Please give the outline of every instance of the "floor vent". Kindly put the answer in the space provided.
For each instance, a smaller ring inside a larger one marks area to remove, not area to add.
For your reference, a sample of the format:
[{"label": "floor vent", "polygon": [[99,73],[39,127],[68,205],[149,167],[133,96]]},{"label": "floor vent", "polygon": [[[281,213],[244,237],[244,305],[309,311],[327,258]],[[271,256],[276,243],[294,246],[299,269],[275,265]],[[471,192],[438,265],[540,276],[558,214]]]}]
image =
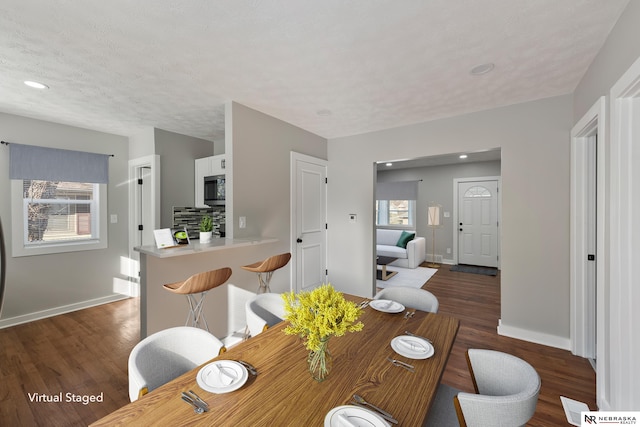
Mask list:
[{"label": "floor vent", "polygon": [[561,396],[560,398],[563,406],[568,423],[572,425],[580,427],[581,425],[581,412],[588,412],[589,410],[588,406],[584,403]]}]

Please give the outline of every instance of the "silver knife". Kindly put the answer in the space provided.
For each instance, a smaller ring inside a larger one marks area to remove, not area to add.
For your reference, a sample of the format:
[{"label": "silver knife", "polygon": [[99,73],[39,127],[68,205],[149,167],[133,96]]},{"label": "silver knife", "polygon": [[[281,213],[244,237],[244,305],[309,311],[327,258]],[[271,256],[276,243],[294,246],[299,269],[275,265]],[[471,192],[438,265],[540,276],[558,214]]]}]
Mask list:
[{"label": "silver knife", "polygon": [[433,343],[429,338],[415,334],[409,331],[405,331],[405,334],[411,336],[422,339],[428,342],[433,345]]},{"label": "silver knife", "polygon": [[190,396],[191,397],[199,402],[208,408],[209,406],[206,402],[199,397],[193,390],[189,390],[188,393]]},{"label": "silver knife", "polygon": [[[377,411],[373,411],[383,418],[388,421],[394,424],[398,424],[398,420],[390,416],[384,414]],[[371,410],[368,406],[360,403],[352,399],[351,403],[367,409]]]},{"label": "silver knife", "polygon": [[254,366],[247,362],[242,360],[237,360],[237,362],[243,365],[252,375],[257,376],[258,374],[258,373]]}]

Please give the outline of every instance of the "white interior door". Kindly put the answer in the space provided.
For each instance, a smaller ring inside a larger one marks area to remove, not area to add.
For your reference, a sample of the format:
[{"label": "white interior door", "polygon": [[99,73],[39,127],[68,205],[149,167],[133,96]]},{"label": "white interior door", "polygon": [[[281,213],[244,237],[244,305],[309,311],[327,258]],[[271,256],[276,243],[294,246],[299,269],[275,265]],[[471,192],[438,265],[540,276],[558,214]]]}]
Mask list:
[{"label": "white interior door", "polygon": [[138,188],[140,192],[139,202],[140,202],[138,223],[142,226],[140,232],[140,242],[142,246],[154,244],[154,234],[153,236],[154,225],[152,205],[151,170],[151,166],[145,166],[138,169],[139,180],[139,184]]},{"label": "white interior door", "polygon": [[491,267],[498,267],[498,180],[488,181],[467,181],[458,183],[458,263],[463,264]]},{"label": "white interior door", "polygon": [[603,95],[576,124],[572,129],[571,156],[570,285],[570,320],[571,352],[578,356],[596,359],[596,398],[601,410],[604,406],[608,365],[607,356],[609,352],[608,335],[605,331],[605,323],[608,317],[605,306],[606,300],[607,284],[605,266],[607,255],[604,248],[606,224],[605,220],[607,187],[605,178],[606,158],[607,102]]},{"label": "white interior door", "polygon": [[291,160],[292,164],[292,187],[291,191],[292,203],[292,236],[296,241],[292,247],[292,290],[297,292],[314,288],[325,282],[327,272],[326,261],[327,233],[326,195],[327,181],[327,166],[326,161],[292,152]]},{"label": "white interior door", "polygon": [[596,261],[597,241],[597,128],[593,134],[580,139],[580,143],[574,145],[574,162],[572,190],[573,209],[572,224],[572,247],[571,272],[572,280],[580,286],[579,290],[575,288],[574,293],[578,299],[574,304],[580,304],[581,312],[580,325],[575,325],[572,335],[574,341],[572,351],[580,356],[596,360],[597,335],[596,331],[597,315],[597,265]]},{"label": "white interior door", "polygon": [[139,253],[132,249],[138,246],[155,245],[153,230],[159,226],[160,222],[160,159],[158,155],[152,155],[129,161],[129,258],[128,275],[132,278],[138,278],[139,272]]}]

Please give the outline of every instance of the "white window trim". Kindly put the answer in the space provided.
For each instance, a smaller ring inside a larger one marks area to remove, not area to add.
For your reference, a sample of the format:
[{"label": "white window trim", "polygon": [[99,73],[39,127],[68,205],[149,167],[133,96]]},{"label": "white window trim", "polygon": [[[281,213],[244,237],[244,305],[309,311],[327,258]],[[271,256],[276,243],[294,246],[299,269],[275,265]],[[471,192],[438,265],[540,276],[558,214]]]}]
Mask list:
[{"label": "white window trim", "polygon": [[34,245],[24,246],[24,214],[23,191],[23,180],[11,180],[11,220],[12,228],[11,232],[12,248],[12,257],[18,257],[51,254],[73,252],[89,250],[104,249],[108,247],[107,206],[107,184],[99,184],[99,192],[98,190],[99,204],[98,219],[94,222],[99,225],[97,239],[42,245],[43,246]]},{"label": "white window trim", "polygon": [[[405,224],[377,224],[378,218],[376,218],[376,228],[385,229],[396,229],[411,230],[415,230],[417,226],[417,200],[409,200],[409,210],[408,214],[411,221],[412,219],[413,224],[403,225]],[[386,207],[387,215],[387,223],[388,221],[388,215],[389,209],[387,202]],[[388,200],[378,200],[383,201],[388,202]]]}]

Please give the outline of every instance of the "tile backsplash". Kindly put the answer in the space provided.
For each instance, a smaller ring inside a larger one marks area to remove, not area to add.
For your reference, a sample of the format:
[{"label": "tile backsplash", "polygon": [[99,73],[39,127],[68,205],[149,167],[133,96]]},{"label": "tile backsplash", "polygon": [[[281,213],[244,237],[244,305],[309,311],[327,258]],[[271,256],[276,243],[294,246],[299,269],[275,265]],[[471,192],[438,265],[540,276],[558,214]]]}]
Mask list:
[{"label": "tile backsplash", "polygon": [[225,231],[225,208],[223,207],[198,208],[194,207],[173,207],[173,227],[178,228],[185,227],[188,233],[190,239],[199,239],[199,224],[202,217],[207,214],[211,216],[213,220],[213,237],[224,237]]}]

